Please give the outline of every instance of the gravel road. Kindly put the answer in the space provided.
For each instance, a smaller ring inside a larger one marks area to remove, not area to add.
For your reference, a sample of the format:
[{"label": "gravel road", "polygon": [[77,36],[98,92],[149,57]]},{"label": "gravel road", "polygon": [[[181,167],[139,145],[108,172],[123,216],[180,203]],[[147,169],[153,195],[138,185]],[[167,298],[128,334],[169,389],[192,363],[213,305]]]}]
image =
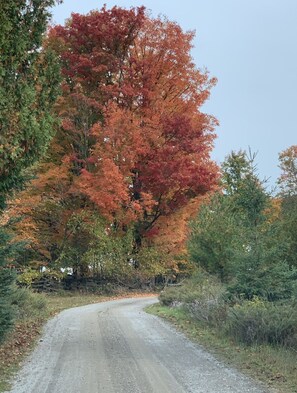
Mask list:
[{"label": "gravel road", "polygon": [[38,346],[17,376],[12,391],[14,393],[175,393],[260,393],[269,392],[238,372],[222,364],[200,347],[192,343],[167,323],[157,317],[145,313],[142,308],[156,302],[156,297],[119,300],[70,309],[62,312],[46,325],[44,335]]}]

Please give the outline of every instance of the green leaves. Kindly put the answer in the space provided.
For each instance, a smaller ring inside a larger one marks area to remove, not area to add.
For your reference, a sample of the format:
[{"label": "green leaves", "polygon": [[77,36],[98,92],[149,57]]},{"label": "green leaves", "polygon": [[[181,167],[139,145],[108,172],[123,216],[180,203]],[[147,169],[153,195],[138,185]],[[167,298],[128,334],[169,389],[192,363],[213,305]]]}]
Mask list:
[{"label": "green leaves", "polygon": [[[50,16],[47,8],[55,4],[54,0],[12,0],[1,3],[0,12],[0,154],[0,209],[4,208],[6,198],[9,193],[23,184],[24,180],[23,171],[39,159],[44,153],[53,134],[54,126],[57,121],[53,113],[53,108],[59,89],[60,78],[57,60],[53,54],[41,46]],[[4,229],[0,227],[0,341],[12,324],[13,314],[10,302],[11,284],[14,279],[12,272],[2,267],[11,262],[23,244],[17,243],[12,243],[9,235]]]},{"label": "green leaves", "polygon": [[54,4],[54,1],[19,1],[13,0],[0,7],[0,49],[1,53],[0,66],[0,194],[2,204],[8,192],[23,182],[22,170],[31,165],[43,155],[53,134],[54,126],[57,121],[53,113],[53,106],[58,94],[60,81],[58,61],[51,51],[40,48],[49,18],[47,7]]},{"label": "green leaves", "polygon": [[237,223],[231,208],[230,201],[226,196],[217,193],[206,205],[202,206],[196,219],[191,224],[191,232],[188,244],[188,248],[191,259],[210,273],[218,275],[223,281],[227,280],[230,273],[234,252],[238,242],[237,235]]},{"label": "green leaves", "polygon": [[13,320],[13,312],[10,306],[10,302],[11,286],[15,278],[14,272],[9,269],[4,269],[3,265],[8,262],[10,257],[12,257],[15,252],[17,247],[15,249],[14,245],[9,242],[11,240],[9,235],[0,227],[0,342],[1,342],[7,330],[12,326]]},{"label": "green leaves", "polygon": [[289,298],[296,295],[296,272],[288,265],[286,257],[289,243],[282,235],[282,226],[277,218],[270,198],[256,174],[252,161],[249,161],[244,152],[235,153],[233,152],[223,164],[223,177],[224,193],[214,194],[209,203],[202,207],[197,217],[191,225],[191,233],[188,247],[190,255],[193,261],[211,273],[217,275],[226,283],[231,294],[249,299],[258,296],[271,300]]}]

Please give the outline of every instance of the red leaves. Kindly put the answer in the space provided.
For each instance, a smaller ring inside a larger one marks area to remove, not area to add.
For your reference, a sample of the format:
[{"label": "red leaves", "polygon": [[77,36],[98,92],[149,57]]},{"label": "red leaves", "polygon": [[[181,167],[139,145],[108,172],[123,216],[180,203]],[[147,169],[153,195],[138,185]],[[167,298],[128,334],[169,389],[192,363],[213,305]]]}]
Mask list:
[{"label": "red leaves", "polygon": [[152,225],[161,215],[167,215],[184,206],[193,198],[210,190],[216,184],[218,169],[208,156],[212,147],[215,119],[200,112],[200,107],[208,97],[215,80],[209,79],[207,73],[201,73],[193,64],[190,52],[192,44],[193,33],[184,33],[176,23],[161,19],[152,19],[145,15],[143,8],[127,10],[116,8],[96,11],[84,16],[75,13],[65,27],[57,26],[50,31],[49,44],[58,51],[63,63],[64,87],[59,109],[63,119],[63,131],[67,136],[68,150],[65,155],[75,157],[73,174],[79,175],[72,187],[86,195],[105,217],[112,219],[116,216],[125,221],[140,219],[146,229],[153,233]]},{"label": "red leaves", "polygon": [[144,19],[144,7],[126,10],[115,7],[109,11],[104,7],[100,12],[94,11],[87,15],[72,14],[70,21],[65,27],[59,26],[54,27],[50,30],[49,37],[49,42],[52,47],[58,51],[63,64],[63,74],[65,77],[65,82],[73,87],[79,80],[83,90],[89,94],[97,98],[102,97],[106,100],[112,98],[112,92],[108,89],[119,76],[118,70]]}]

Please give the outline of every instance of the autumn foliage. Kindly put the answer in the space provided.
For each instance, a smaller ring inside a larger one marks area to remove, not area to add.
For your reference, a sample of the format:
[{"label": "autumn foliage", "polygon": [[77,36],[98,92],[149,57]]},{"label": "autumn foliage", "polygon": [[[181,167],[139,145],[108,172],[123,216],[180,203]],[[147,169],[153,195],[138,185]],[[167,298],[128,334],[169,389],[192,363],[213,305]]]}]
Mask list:
[{"label": "autumn foliage", "polygon": [[280,186],[280,195],[287,197],[290,196],[296,196],[297,194],[297,145],[292,145],[287,149],[279,154],[280,168],[282,172],[280,177],[278,181],[278,185]]},{"label": "autumn foliage", "polygon": [[[45,46],[56,52],[62,67],[62,94],[55,109],[61,120],[61,126],[53,141],[47,157],[37,171],[37,178],[26,193],[28,198],[39,195],[40,200],[29,215],[37,227],[37,233],[47,233],[46,239],[54,239],[55,246],[50,261],[58,257],[68,236],[68,223],[74,213],[79,215],[84,211],[94,212],[105,220],[107,229],[124,234],[133,226],[134,239],[132,249],[139,250],[142,244],[154,244],[169,252],[157,240],[158,234],[175,231],[179,223],[176,217],[182,217],[176,249],[183,249],[182,243],[186,236],[186,224],[201,196],[217,186],[218,168],[210,158],[214,137],[215,118],[202,112],[201,107],[207,99],[216,80],[196,68],[191,57],[193,32],[183,32],[179,25],[164,18],[154,19],[141,8],[127,10],[115,7],[110,10],[104,8],[86,15],[73,14],[65,26],[55,26],[50,29]],[[56,216],[57,224],[50,222]],[[48,255],[49,250],[42,253]]]},{"label": "autumn foliage", "polygon": [[112,220],[118,217],[126,223],[137,220],[143,221],[143,231],[149,230],[160,216],[170,214],[186,204],[193,198],[210,190],[215,184],[217,177],[217,168],[209,159],[213,138],[213,128],[217,121],[199,110],[209,95],[209,91],[215,82],[195,67],[190,54],[192,33],[184,33],[177,24],[166,20],[149,18],[143,8],[124,10],[116,7],[111,10],[103,9],[84,16],[74,13],[65,27],[57,26],[51,29],[48,44],[57,51],[63,66],[63,92],[58,109],[63,121],[63,127],[60,132],[66,136],[69,141],[62,154],[71,158],[74,172],[78,177],[74,185],[97,206],[101,214]]}]

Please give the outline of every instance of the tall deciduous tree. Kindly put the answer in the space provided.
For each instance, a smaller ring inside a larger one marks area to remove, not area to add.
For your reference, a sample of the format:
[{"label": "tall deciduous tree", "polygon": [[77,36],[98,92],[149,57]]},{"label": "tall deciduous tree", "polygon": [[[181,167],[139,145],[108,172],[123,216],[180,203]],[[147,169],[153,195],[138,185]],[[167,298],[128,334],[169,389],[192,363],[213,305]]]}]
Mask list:
[{"label": "tall deciduous tree", "polygon": [[74,14],[65,27],[57,26],[52,29],[49,38],[49,46],[55,49],[63,63],[63,96],[60,101],[60,114],[63,119],[62,138],[67,138],[64,154],[72,160],[72,172],[78,176],[73,185],[88,197],[98,208],[101,214],[121,226],[136,221],[136,237],[139,244],[142,237],[153,233],[154,226],[159,217],[168,215],[187,204],[190,200],[210,190],[217,181],[217,167],[209,158],[214,136],[213,130],[217,120],[201,112],[201,106],[209,96],[210,89],[216,81],[196,68],[190,55],[193,33],[184,33],[178,25],[165,19],[154,19],[145,14],[143,8],[127,10],[116,8],[95,11],[85,16]]},{"label": "tall deciduous tree", "polygon": [[[27,193],[26,221],[33,237],[38,238],[38,255],[49,263],[57,260],[73,236],[69,235],[68,229],[73,216],[86,218],[82,211],[96,211],[106,224],[107,237],[112,230],[113,235],[134,236],[134,247],[130,253],[138,252],[140,264],[149,255],[139,251],[143,237],[147,239],[145,245],[160,247],[168,254],[168,249],[153,241],[157,233],[165,228],[167,235],[176,227],[177,217],[182,216],[185,222],[192,213],[191,201],[213,188],[218,176],[217,167],[209,158],[214,136],[213,130],[217,122],[214,118],[201,112],[201,106],[208,97],[215,80],[196,68],[190,56],[193,33],[184,33],[178,25],[165,19],[151,19],[142,8],[126,10],[116,7],[110,10],[104,9],[85,15],[73,14],[65,26],[56,26],[51,29],[46,46],[56,52],[62,64],[62,94],[58,101],[57,110],[62,120],[62,125],[52,142],[46,158],[39,168],[38,178],[31,183],[32,187]],[[181,249],[186,233],[180,233],[176,242],[180,244],[171,248]],[[29,200],[37,197],[39,201],[33,204]],[[96,243],[96,252],[99,256],[99,247]],[[181,226],[186,230],[186,223]]]}]

